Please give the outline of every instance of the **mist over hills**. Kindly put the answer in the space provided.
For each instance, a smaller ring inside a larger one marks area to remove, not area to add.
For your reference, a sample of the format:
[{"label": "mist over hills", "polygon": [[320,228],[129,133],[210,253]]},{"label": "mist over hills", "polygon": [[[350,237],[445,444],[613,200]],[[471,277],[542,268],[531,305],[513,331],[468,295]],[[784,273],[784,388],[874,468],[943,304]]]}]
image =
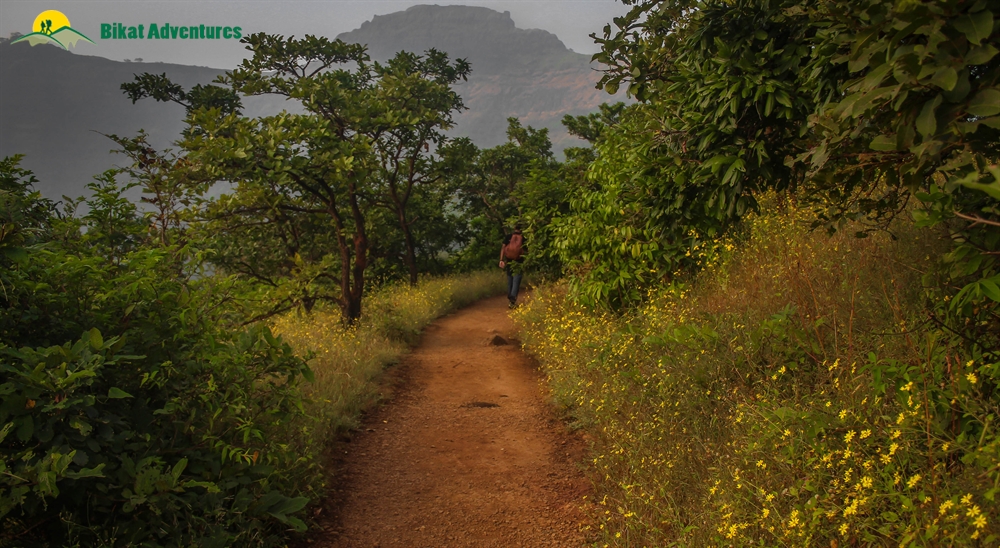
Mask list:
[{"label": "mist over hills", "polygon": [[[163,73],[186,88],[213,81],[223,70],[177,64],[125,62],[75,54],[54,46],[4,43],[0,43],[0,157],[18,153],[27,155],[21,165],[34,171],[39,180],[37,187],[48,197],[79,196],[91,178],[125,159],[110,152],[115,145],[102,134],[132,135],[145,128],[154,147],[165,148],[181,134],[184,113],[181,105],[141,101],[133,105],[118,87],[142,72]],[[559,122],[563,115],[592,112],[602,102],[619,100],[593,87],[599,78],[587,56],[570,51],[555,35],[539,29],[517,29],[509,15],[480,7],[456,6],[415,6],[405,11],[377,17],[339,38],[368,45],[371,58],[384,61],[400,50],[423,52],[432,47],[469,60],[473,69],[470,79],[457,87],[469,109],[458,116],[452,135],[469,136],[481,148],[504,142],[507,116],[517,116],[527,125],[550,128],[556,151],[583,143],[566,133]],[[279,97],[246,98],[244,112],[249,115],[273,113],[292,106]]]},{"label": "mist over hills", "polygon": [[215,69],[158,63],[127,63],[90,56],[76,55],[55,46],[2,43],[0,47],[0,156],[26,154],[21,166],[32,169],[39,180],[37,187],[47,196],[57,198],[64,194],[75,196],[81,194],[91,178],[123,160],[110,153],[115,144],[101,134],[133,135],[142,127],[149,133],[155,146],[165,147],[178,136],[183,127],[184,108],[179,105],[143,101],[134,105],[119,89],[121,83],[132,80],[134,73],[166,73],[177,82],[186,87],[209,82],[221,72]]},{"label": "mist over hills", "polygon": [[469,110],[458,116],[454,135],[468,136],[480,147],[496,146],[506,140],[506,117],[516,116],[526,125],[549,128],[555,150],[560,151],[568,146],[580,146],[582,142],[566,132],[560,122],[564,114],[582,114],[595,111],[601,103],[623,100],[624,92],[614,97],[594,87],[601,76],[589,56],[571,51],[553,34],[539,29],[518,29],[507,12],[498,12],[484,7],[419,5],[400,12],[375,17],[356,30],[338,35],[343,40],[367,45],[372,59],[385,61],[401,50],[423,52],[431,48],[447,52],[451,58],[465,58],[472,64],[470,80],[456,87]]},{"label": "mist over hills", "polygon": [[372,59],[385,61],[401,50],[419,52],[432,48],[447,52],[453,58],[465,58],[472,63],[474,73],[491,74],[572,68],[589,65],[589,56],[572,52],[553,34],[543,30],[516,28],[509,12],[499,12],[483,7],[459,6],[417,5],[403,11],[375,17],[355,30],[336,36],[347,42],[366,44]]}]

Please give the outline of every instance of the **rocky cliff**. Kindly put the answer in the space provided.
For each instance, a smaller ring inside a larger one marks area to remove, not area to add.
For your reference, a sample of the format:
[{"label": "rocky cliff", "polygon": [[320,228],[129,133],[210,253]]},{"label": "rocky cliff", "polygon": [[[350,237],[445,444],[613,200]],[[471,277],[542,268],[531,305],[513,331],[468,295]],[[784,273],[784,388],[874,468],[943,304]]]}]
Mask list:
[{"label": "rocky cliff", "polygon": [[469,81],[457,86],[469,110],[458,117],[458,124],[454,134],[468,136],[480,146],[492,146],[505,141],[506,117],[516,116],[529,125],[549,128],[556,150],[582,143],[567,133],[559,121],[566,114],[581,114],[594,111],[600,103],[621,100],[595,88],[600,75],[588,56],[570,51],[554,34],[538,29],[518,29],[507,12],[499,12],[482,7],[421,5],[400,12],[375,17],[356,30],[337,36],[345,41],[366,44],[373,59],[386,60],[399,51],[423,52],[431,48],[447,52],[453,58],[465,58],[472,64],[472,72]]}]

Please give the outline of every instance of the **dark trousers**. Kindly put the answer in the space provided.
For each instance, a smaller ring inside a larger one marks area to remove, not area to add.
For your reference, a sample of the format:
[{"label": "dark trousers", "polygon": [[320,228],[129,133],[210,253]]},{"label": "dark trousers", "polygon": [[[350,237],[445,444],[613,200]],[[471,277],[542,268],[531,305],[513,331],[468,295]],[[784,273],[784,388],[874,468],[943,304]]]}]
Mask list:
[{"label": "dark trousers", "polygon": [[523,274],[520,271],[514,272],[510,264],[506,264],[506,270],[508,295],[508,299],[512,304],[516,301]]}]

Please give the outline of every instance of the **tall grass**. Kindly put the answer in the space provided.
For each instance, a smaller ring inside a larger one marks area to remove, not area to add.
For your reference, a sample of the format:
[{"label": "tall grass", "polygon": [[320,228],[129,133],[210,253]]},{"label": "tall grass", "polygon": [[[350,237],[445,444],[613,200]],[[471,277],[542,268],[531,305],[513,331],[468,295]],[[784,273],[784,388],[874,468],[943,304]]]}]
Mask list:
[{"label": "tall grass", "polygon": [[806,214],[794,210],[750,218],[741,237],[720,244],[706,261],[711,265],[689,284],[676,284],[649,295],[648,304],[626,317],[605,316],[574,305],[560,284],[537,290],[528,304],[514,313],[526,345],[541,361],[555,398],[593,438],[592,468],[602,546],[995,546],[1000,528],[995,499],[1000,483],[1000,437],[996,435],[998,365],[980,356],[967,356],[927,319],[924,285],[934,274],[926,270],[943,245],[934,235],[904,223],[894,228],[898,240],[885,234],[856,240],[849,228],[832,237],[805,229]]},{"label": "tall grass", "polygon": [[470,274],[424,279],[415,288],[405,284],[392,284],[373,291],[364,303],[364,316],[357,325],[346,327],[342,324],[340,310],[333,308],[319,308],[310,313],[289,313],[274,321],[272,328],[301,353],[313,352],[310,364],[316,379],[306,387],[307,395],[312,402],[312,412],[321,420],[320,437],[327,437],[330,432],[354,427],[361,411],[378,400],[377,379],[386,366],[396,362],[418,338],[421,329],[437,317],[485,297],[503,293],[505,280],[502,274],[495,272]]}]

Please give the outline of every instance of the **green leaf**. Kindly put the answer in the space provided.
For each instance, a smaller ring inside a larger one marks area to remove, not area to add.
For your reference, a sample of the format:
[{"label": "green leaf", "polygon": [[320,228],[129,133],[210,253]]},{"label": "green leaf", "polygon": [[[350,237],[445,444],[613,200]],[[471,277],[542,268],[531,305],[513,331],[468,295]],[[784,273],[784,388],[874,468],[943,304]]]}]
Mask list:
[{"label": "green leaf", "polygon": [[996,302],[1000,302],[1000,287],[990,279],[985,279],[980,281],[982,294]]},{"label": "green leaf", "polygon": [[17,438],[22,442],[27,442],[31,438],[34,433],[34,426],[33,417],[29,416],[21,418],[21,423],[17,431]]},{"label": "green leaf", "polygon": [[872,150],[881,151],[891,151],[896,149],[896,135],[879,135],[872,140],[869,146]]},{"label": "green leaf", "polygon": [[958,78],[957,70],[950,66],[946,66],[937,71],[932,78],[931,83],[945,90],[952,90],[957,82]]},{"label": "green leaf", "polygon": [[993,14],[988,10],[984,10],[973,14],[965,14],[955,19],[952,25],[958,30],[964,34],[970,42],[976,45],[980,45],[983,39],[987,38],[991,34],[993,25]]},{"label": "green leaf", "polygon": [[93,428],[90,424],[79,417],[74,417],[70,419],[69,424],[71,427],[77,430],[84,436],[88,436],[92,432]]},{"label": "green leaf", "polygon": [[181,486],[186,489],[197,487],[206,489],[210,493],[217,493],[221,491],[218,485],[212,482],[200,481],[192,480],[188,480],[181,483]]},{"label": "green leaf", "polygon": [[132,398],[133,396],[122,390],[116,387],[109,388],[108,397],[112,399],[117,399]]},{"label": "green leaf", "polygon": [[892,67],[892,63],[884,63],[870,72],[865,78],[863,82],[864,88],[869,89],[875,88],[882,83]]},{"label": "green leaf", "polygon": [[968,108],[968,112],[976,116],[983,117],[1000,114],[1000,93],[997,89],[987,88],[979,92],[970,102]]},{"label": "green leaf", "polygon": [[100,350],[103,346],[103,340],[102,336],[100,332],[97,328],[92,328],[89,332],[90,337],[89,338],[90,346],[95,350]]},{"label": "green leaf", "polygon": [[14,423],[9,422],[4,425],[3,428],[0,428],[0,443],[2,443],[5,438],[14,427]]},{"label": "green leaf", "polygon": [[963,187],[981,191],[998,200],[1000,200],[1000,183],[984,184],[972,182],[965,182],[961,182]]},{"label": "green leaf", "polygon": [[3,249],[3,254],[10,260],[15,263],[22,264],[26,262],[28,258],[28,254],[26,250],[22,248],[18,247],[10,248]]},{"label": "green leaf", "polygon": [[277,509],[272,509],[272,511],[277,511],[283,514],[291,514],[297,512],[302,509],[308,504],[309,500],[307,497],[297,497],[293,498],[289,498],[279,504]]},{"label": "green leaf", "polygon": [[998,49],[991,44],[985,44],[971,49],[965,56],[965,63],[968,65],[979,65],[987,63],[998,53]]},{"label": "green leaf", "polygon": [[926,138],[935,134],[937,129],[937,124],[935,110],[941,103],[943,98],[938,94],[935,98],[926,102],[916,120],[916,129],[922,136]]},{"label": "green leaf", "polygon": [[87,468],[76,471],[66,471],[65,476],[72,479],[78,479],[92,477],[104,477],[103,469],[107,464],[102,463],[93,468]]},{"label": "green leaf", "polygon": [[188,463],[188,459],[182,457],[175,465],[171,471],[171,475],[176,483],[179,479],[181,474],[182,474]]}]

